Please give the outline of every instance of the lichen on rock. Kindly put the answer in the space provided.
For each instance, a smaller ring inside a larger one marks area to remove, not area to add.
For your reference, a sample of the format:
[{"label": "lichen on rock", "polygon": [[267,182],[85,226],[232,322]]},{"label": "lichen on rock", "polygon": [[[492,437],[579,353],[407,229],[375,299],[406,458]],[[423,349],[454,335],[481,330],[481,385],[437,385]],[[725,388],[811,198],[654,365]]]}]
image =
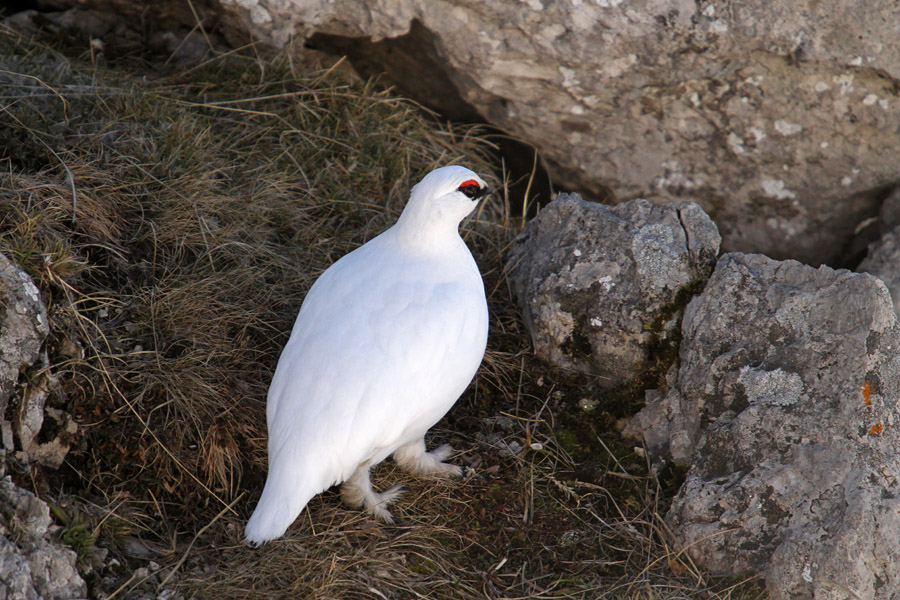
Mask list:
[{"label": "lichen on rock", "polygon": [[[651,344],[678,333],[679,307],[669,311],[684,289],[705,278],[715,261],[720,241],[715,225],[697,205],[690,203],[657,205],[642,199],[611,207],[585,201],[577,195],[563,194],[542,210],[512,245],[507,260],[510,285],[518,299],[538,354],[559,366],[600,375],[608,387],[630,383],[646,365]],[[660,314],[665,314],[664,322],[655,323]]]},{"label": "lichen on rock", "polygon": [[762,572],[773,599],[839,597],[890,598],[898,590],[900,565],[900,483],[896,466],[900,460],[900,434],[895,417],[900,390],[900,330],[886,287],[875,277],[822,267],[816,269],[791,261],[779,262],[759,255],[727,254],[721,258],[704,292],[692,301],[685,312],[681,364],[676,381],[665,396],[647,406],[631,423],[626,433],[645,439],[646,448],[657,465],[669,460],[691,467],[666,519],[681,543],[696,562],[714,573]]}]

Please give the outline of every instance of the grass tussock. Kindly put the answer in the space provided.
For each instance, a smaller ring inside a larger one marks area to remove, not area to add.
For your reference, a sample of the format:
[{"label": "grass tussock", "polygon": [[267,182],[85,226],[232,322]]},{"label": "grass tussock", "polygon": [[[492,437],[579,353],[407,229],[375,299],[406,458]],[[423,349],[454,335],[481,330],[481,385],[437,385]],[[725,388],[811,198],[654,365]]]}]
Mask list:
[{"label": "grass tussock", "polygon": [[501,260],[512,231],[508,197],[498,194],[462,229],[485,274],[492,315],[489,350],[476,382],[434,433],[435,439],[452,443],[477,474],[464,482],[423,481],[395,472],[389,462],[375,470],[376,487],[402,480],[411,490],[393,509],[402,524],[388,528],[341,506],[336,492],[316,497],[284,538],[255,551],[240,544],[243,525],[261,489],[266,470],[265,396],[270,376],[306,290],[325,267],[394,222],[413,183],[435,166],[461,162],[492,179],[489,151],[474,129],[441,127],[415,107],[336,67],[316,69],[288,59],[239,55],[190,69],[149,76],[101,67],[88,54],[78,57],[0,29],[0,102],[0,157],[0,249],[26,269],[38,284],[51,313],[50,364],[66,393],[55,402],[78,419],[80,429],[62,470],[42,475],[35,469],[20,481],[58,505],[64,531],[86,549],[93,543],[110,549],[120,563],[95,566],[90,581],[95,597],[130,597],[148,589],[150,579],[134,575],[149,558],[163,567],[154,583],[200,598],[584,598],[761,598],[753,582],[711,580],[672,549],[663,520],[666,497],[643,463],[609,426],[627,408],[601,407],[593,417],[578,412],[578,399],[602,395],[589,379],[564,377],[531,357],[525,331],[503,282]]}]

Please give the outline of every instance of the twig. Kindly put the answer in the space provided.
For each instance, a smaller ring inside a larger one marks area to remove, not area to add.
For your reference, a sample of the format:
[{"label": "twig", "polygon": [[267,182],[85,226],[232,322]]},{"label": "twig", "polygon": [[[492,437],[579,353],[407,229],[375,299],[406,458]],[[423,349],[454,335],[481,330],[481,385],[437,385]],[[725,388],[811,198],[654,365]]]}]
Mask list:
[{"label": "twig", "polygon": [[197,28],[200,30],[210,50],[214,52],[215,50],[211,41],[208,35],[203,26],[202,20],[198,14],[191,0],[187,0],[191,12],[195,19]]},{"label": "twig", "polygon": [[522,213],[522,220],[523,226],[527,219],[528,199],[537,169],[538,157],[537,149],[535,149],[532,170],[531,170],[526,188],[523,198]]}]

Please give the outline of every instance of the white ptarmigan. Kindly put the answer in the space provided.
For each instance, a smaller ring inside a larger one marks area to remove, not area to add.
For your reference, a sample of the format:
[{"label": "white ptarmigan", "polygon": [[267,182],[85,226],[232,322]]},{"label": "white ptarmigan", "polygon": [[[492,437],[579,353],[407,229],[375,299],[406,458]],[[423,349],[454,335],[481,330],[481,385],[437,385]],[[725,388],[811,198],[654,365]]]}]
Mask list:
[{"label": "white ptarmigan", "polygon": [[448,445],[427,453],[424,433],[447,413],[473,378],[485,352],[488,330],[488,311],[482,278],[472,255],[457,231],[460,223],[489,191],[486,183],[472,171],[457,165],[434,170],[413,187],[408,203],[394,226],[335,262],[318,278],[304,299],[290,337],[279,360],[267,397],[269,471],[262,495],[245,529],[246,542],[256,545],[281,536],[313,496],[340,482],[343,501],[366,510],[387,523],[394,521],[386,507],[403,492],[398,485],[380,494],[372,489],[368,470],[391,454],[400,467],[415,474],[461,475],[460,467],[442,462],[452,451]]}]

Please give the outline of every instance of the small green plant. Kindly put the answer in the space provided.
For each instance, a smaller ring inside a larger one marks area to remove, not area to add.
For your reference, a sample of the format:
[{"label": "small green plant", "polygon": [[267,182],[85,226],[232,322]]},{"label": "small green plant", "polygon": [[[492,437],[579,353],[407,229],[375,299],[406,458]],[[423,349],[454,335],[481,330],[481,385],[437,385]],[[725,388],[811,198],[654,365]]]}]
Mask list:
[{"label": "small green plant", "polygon": [[58,504],[50,503],[49,507],[51,515],[59,527],[53,534],[56,541],[73,549],[82,558],[91,556],[95,548],[96,538],[92,524],[86,519],[75,508],[70,506],[71,513]]}]

